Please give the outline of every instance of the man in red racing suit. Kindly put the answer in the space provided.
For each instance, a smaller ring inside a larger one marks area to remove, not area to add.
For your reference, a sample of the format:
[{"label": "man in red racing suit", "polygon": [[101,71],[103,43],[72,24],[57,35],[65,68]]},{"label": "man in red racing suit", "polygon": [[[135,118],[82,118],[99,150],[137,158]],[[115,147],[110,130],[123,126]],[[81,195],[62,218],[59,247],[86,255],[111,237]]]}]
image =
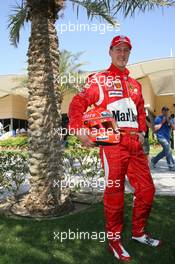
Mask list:
[{"label": "man in red racing suit", "polygon": [[111,111],[121,132],[121,140],[119,144],[110,146],[101,146],[100,151],[103,167],[104,165],[106,187],[104,194],[104,207],[106,222],[106,226],[109,242],[109,247],[116,258],[125,261],[130,261],[131,257],[121,244],[121,236],[123,225],[124,189],[125,175],[127,175],[130,183],[134,189],[133,213],[132,218],[132,239],[151,246],[158,246],[160,241],[152,238],[145,232],[145,228],[152,204],[155,190],[147,160],[142,148],[146,126],[144,106],[144,101],[142,95],[141,85],[134,79],[129,76],[129,72],[126,66],[132,46],[128,37],[118,36],[112,40],[109,53],[112,59],[112,63],[108,70],[90,75],[82,92],[75,96],[70,104],[69,113],[69,123],[70,129],[74,129],[75,133],[84,144],[86,146],[91,146],[92,144],[86,134],[81,134],[82,122],[82,116],[89,106],[101,107]]}]

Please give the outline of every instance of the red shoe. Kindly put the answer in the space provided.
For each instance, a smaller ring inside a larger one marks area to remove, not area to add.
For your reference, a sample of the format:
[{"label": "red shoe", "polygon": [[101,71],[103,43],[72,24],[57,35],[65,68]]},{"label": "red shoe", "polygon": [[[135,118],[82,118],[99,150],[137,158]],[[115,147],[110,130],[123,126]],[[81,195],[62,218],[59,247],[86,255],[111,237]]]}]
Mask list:
[{"label": "red shoe", "polygon": [[132,239],[143,244],[149,245],[149,246],[153,247],[157,247],[161,245],[163,243],[161,242],[163,241],[152,238],[150,234],[144,233],[146,234],[144,234],[141,236],[132,236]]},{"label": "red shoe", "polygon": [[124,248],[121,243],[120,240],[115,240],[114,242],[112,239],[109,243],[109,249],[117,259],[122,261],[127,262],[131,261],[131,257],[128,253]]}]

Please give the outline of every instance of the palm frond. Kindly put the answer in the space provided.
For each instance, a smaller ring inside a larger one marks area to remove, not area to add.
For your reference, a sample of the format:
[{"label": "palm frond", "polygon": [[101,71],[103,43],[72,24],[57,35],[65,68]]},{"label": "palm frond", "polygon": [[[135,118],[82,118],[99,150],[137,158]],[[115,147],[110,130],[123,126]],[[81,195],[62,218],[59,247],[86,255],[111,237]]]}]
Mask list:
[{"label": "palm frond", "polygon": [[[72,53],[66,50],[61,51],[60,62],[59,73],[60,71],[59,82],[60,80],[59,86],[63,94],[64,94],[65,91],[72,91],[74,92],[81,89],[84,83],[83,80],[85,81],[85,78],[82,78],[82,74],[80,74],[80,68],[86,64],[86,62],[80,62],[80,56],[85,52],[79,52],[75,54]],[[72,84],[70,77],[74,80]]]},{"label": "palm frond", "polygon": [[24,28],[24,24],[26,20],[27,16],[27,8],[23,1],[22,1],[21,5],[17,3],[16,4],[15,6],[12,6],[12,10],[13,14],[9,16],[8,23],[8,27],[10,30],[10,36],[9,36],[11,44],[15,46],[16,47],[18,46],[20,35],[20,31],[23,26]]},{"label": "palm frond", "polygon": [[94,17],[102,19],[106,21],[114,26],[118,25],[117,24],[116,20],[113,17],[111,13],[111,3],[110,5],[109,1],[102,1],[98,0],[94,1],[88,0],[83,1],[81,0],[70,0],[70,2],[72,2],[74,10],[76,7],[77,13],[77,17],[79,14],[79,6],[81,6],[86,9],[88,19],[92,20]]},{"label": "palm frond", "polygon": [[167,0],[121,0],[114,0],[109,2],[113,2],[113,14],[115,15],[120,11],[122,12],[125,17],[126,17],[129,15],[133,16],[136,11],[140,11],[144,13],[145,11],[149,11],[159,7],[175,6],[175,1]]}]

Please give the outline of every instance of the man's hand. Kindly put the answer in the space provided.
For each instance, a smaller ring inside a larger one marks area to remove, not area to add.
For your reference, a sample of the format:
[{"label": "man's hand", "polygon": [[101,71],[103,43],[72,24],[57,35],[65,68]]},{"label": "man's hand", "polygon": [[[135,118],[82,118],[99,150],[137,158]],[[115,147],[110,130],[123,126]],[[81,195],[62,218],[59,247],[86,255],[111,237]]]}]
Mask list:
[{"label": "man's hand", "polygon": [[144,136],[143,132],[139,132],[141,133],[138,133],[139,139],[139,141],[142,145],[144,142]]},{"label": "man's hand", "polygon": [[78,134],[76,135],[77,137],[81,142],[83,146],[88,147],[95,147],[96,145],[95,143],[91,141],[89,137],[86,133],[84,129],[80,129]]},{"label": "man's hand", "polygon": [[159,130],[162,126],[163,125],[167,122],[167,117],[165,116],[164,115],[161,123],[154,126],[154,130],[155,132]]},{"label": "man's hand", "polygon": [[166,124],[164,123],[168,122],[168,118],[165,116],[163,116],[162,123],[162,124]]},{"label": "man's hand", "polygon": [[80,135],[82,136],[78,135],[77,136],[77,137],[81,142],[83,146],[88,147],[92,147],[96,146],[96,144],[90,140],[88,136],[86,135]]}]

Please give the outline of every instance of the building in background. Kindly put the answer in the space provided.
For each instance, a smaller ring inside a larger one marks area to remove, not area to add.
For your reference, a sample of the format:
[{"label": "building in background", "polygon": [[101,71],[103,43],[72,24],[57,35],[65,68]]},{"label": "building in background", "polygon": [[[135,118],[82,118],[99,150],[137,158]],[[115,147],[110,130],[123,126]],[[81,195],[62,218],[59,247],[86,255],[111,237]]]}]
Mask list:
[{"label": "building in background", "polygon": [[[129,69],[132,77],[136,79],[142,84],[143,90],[143,94],[145,102],[146,107],[152,117],[161,113],[161,109],[163,105],[167,105],[170,109],[170,114],[175,113],[175,57],[170,57],[168,58],[156,59],[129,65]],[[6,131],[20,129],[24,128],[26,131],[27,127],[27,101],[28,93],[24,82],[23,86],[24,75],[0,75],[0,121],[3,125]],[[74,94],[75,93],[67,91],[64,96],[64,97],[61,109],[62,109],[63,124],[65,127],[67,120],[67,114],[68,108]]]}]

